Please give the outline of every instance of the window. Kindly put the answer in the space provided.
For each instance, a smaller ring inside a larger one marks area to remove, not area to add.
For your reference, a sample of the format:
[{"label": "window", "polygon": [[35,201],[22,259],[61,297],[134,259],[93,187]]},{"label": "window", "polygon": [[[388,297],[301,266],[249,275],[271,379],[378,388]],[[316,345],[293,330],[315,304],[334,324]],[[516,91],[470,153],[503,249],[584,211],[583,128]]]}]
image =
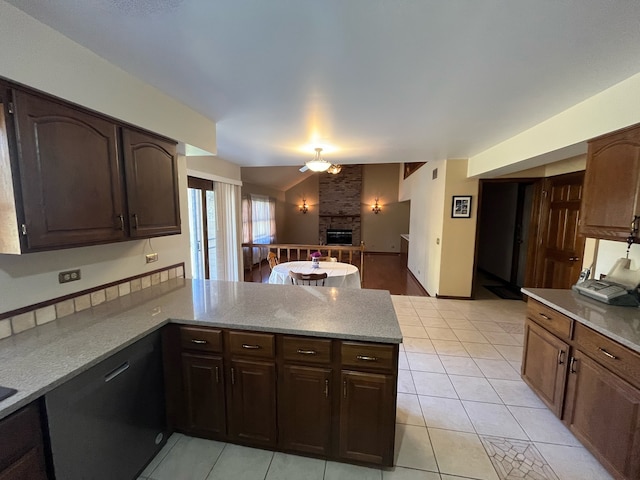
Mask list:
[{"label": "window", "polygon": [[[243,239],[243,243],[267,244],[276,243],[275,200],[266,196],[250,194],[244,197],[242,201]],[[245,257],[245,262],[258,263],[261,259],[259,249],[253,249],[254,251],[251,259]],[[263,256],[267,254],[263,251]]]}]

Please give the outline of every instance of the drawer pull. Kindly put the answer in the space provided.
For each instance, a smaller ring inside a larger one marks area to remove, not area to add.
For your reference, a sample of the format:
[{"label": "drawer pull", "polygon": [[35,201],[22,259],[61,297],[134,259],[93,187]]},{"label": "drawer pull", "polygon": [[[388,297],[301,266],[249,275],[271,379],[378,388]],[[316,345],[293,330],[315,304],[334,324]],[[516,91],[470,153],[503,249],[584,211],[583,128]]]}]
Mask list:
[{"label": "drawer pull", "polygon": [[552,318],[548,316],[543,313],[539,313],[540,316],[544,319],[551,322]]},{"label": "drawer pull", "polygon": [[343,398],[347,399],[347,382],[345,379],[343,382]]},{"label": "drawer pull", "polygon": [[220,383],[219,378],[219,368],[217,365],[215,368],[215,374],[216,384],[218,384]]},{"label": "drawer pull", "polygon": [[324,392],[325,394],[325,398],[328,398],[329,386],[329,380],[325,379],[325,388]]},{"label": "drawer pull", "polygon": [[357,355],[356,357],[358,360],[374,362],[378,361],[378,359],[377,357],[362,355]]},{"label": "drawer pull", "polygon": [[206,340],[192,339],[191,338],[191,342],[195,344],[207,344],[208,342]]},{"label": "drawer pull", "polygon": [[562,350],[560,350],[558,354],[558,363],[559,365],[563,365],[564,363],[564,356],[565,352]]},{"label": "drawer pull", "polygon": [[298,349],[297,352],[298,354],[305,355],[316,355],[317,353],[317,351],[313,350],[306,350]]},{"label": "drawer pull", "polygon": [[610,353],[604,349],[600,347],[597,349],[606,356],[611,359],[616,360],[618,359],[618,357]]},{"label": "drawer pull", "polygon": [[242,348],[252,350],[256,350],[261,348],[261,346],[259,345],[246,344],[242,344]]},{"label": "drawer pull", "polygon": [[235,385],[235,372],[233,366],[231,369],[231,381],[232,385]]}]

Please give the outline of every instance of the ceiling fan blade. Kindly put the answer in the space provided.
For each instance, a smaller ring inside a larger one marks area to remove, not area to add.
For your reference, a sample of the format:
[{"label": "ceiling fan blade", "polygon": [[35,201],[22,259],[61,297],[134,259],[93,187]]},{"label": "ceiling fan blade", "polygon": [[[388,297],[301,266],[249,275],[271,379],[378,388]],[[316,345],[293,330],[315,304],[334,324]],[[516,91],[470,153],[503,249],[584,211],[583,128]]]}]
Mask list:
[{"label": "ceiling fan blade", "polygon": [[309,168],[305,165],[303,166],[298,170],[303,173],[307,171]]}]

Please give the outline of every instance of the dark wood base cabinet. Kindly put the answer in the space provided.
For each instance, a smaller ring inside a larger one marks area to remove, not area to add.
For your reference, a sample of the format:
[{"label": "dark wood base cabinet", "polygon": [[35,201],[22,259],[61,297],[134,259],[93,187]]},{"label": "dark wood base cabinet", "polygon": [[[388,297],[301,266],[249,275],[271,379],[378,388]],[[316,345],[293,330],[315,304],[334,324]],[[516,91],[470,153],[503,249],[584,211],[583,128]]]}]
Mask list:
[{"label": "dark wood base cabinet", "polygon": [[640,355],[581,324],[529,298],[522,368],[522,376],[525,381],[614,477],[623,480],[640,480]]},{"label": "dark wood base cabinet", "polygon": [[398,355],[398,345],[342,341],[330,339],[170,325],[164,330],[165,377],[169,423],[177,430],[187,434],[248,445],[351,462],[389,466],[393,464]]},{"label": "dark wood base cabinet", "polygon": [[0,421],[0,480],[46,480],[48,477],[46,472],[39,405],[35,402]]},{"label": "dark wood base cabinet", "polygon": [[565,422],[577,438],[594,453],[597,457],[609,470],[618,473],[619,478],[634,479],[640,478],[640,391],[607,370],[580,351],[575,351],[572,360],[571,370],[568,381],[565,415]]}]

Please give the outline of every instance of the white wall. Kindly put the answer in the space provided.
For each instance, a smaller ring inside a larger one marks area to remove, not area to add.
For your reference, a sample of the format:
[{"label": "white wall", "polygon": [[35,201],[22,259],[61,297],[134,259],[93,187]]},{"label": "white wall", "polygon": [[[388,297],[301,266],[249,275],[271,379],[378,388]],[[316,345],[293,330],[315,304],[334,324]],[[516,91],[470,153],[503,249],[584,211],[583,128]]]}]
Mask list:
[{"label": "white wall", "polygon": [[32,87],[141,127],[202,149],[211,153],[216,152],[216,139],[215,122],[194,111],[153,87],[134,77],[49,27],[39,22],[6,2],[0,1],[0,76]]},{"label": "white wall", "polygon": [[488,177],[530,168],[586,152],[585,140],[640,122],[640,72],[614,86],[495,146],[469,159],[468,175]]}]

